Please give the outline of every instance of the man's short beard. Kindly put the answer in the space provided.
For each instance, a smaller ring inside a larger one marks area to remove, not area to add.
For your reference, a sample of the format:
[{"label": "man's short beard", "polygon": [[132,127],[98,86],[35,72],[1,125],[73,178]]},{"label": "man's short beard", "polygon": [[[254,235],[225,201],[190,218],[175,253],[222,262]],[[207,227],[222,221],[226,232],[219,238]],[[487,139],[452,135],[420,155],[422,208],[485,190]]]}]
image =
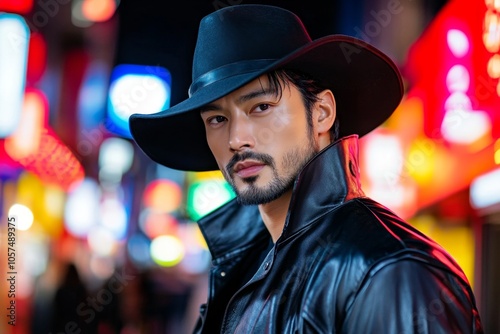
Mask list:
[{"label": "man's short beard", "polygon": [[287,178],[280,178],[277,174],[276,169],[273,169],[273,178],[270,183],[264,188],[260,188],[256,186],[257,176],[244,179],[243,180],[247,185],[247,189],[242,193],[239,192],[233,183],[233,178],[230,182],[237,196],[236,198],[238,202],[243,205],[256,205],[268,203],[274,201],[293,188],[294,182],[297,175],[292,175]]},{"label": "man's short beard", "polygon": [[[226,179],[230,184],[235,192],[238,203],[245,205],[254,205],[265,204],[274,201],[293,188],[297,176],[304,166],[318,151],[317,145],[311,142],[305,147],[297,148],[285,154],[282,164],[284,168],[283,172],[284,176],[279,175],[273,158],[269,155],[249,152],[241,154],[241,156],[235,155],[223,172]],[[249,158],[262,162],[272,169],[273,177],[269,184],[264,187],[259,187],[255,184],[260,176],[255,176],[242,179],[243,182],[247,184],[247,189],[242,192],[237,189],[233,176],[233,168],[236,163]]]}]

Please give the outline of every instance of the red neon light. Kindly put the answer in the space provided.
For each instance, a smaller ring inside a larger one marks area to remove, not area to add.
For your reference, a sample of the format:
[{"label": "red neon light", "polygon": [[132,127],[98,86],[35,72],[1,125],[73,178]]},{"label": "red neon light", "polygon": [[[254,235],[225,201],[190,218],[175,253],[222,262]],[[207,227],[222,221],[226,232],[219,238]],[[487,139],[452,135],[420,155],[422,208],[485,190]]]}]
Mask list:
[{"label": "red neon light", "polygon": [[41,138],[39,147],[36,153],[18,161],[27,170],[37,175],[42,181],[55,184],[66,190],[75,182],[83,180],[84,176],[84,171],[82,166],[73,154],[69,148],[62,143],[51,129],[44,129]]},{"label": "red neon light", "polygon": [[[9,156],[5,150],[5,139],[0,139],[0,175],[2,175],[3,177],[4,172],[10,170],[10,171],[14,170],[18,170],[22,169],[22,166],[16,161]],[[9,172],[8,174],[14,174]]]},{"label": "red neon light", "polygon": [[27,61],[28,64],[27,69],[27,83],[30,85],[34,85],[42,76],[44,72],[46,67],[47,57],[47,46],[45,40],[41,34],[36,32],[33,32],[30,37],[29,44],[28,60]]},{"label": "red neon light", "polygon": [[33,0],[0,0],[0,11],[2,11],[21,14],[26,14],[30,12],[33,6]]},{"label": "red neon light", "polygon": [[[455,65],[461,65],[465,67],[470,77],[470,81],[468,89],[465,93],[471,101],[471,110],[481,110],[487,113],[492,121],[492,137],[500,137],[500,117],[498,111],[500,107],[500,98],[497,91],[498,79],[493,79],[487,72],[488,61],[494,55],[487,50],[483,40],[485,15],[489,12],[483,0],[472,6],[466,0],[454,0],[449,2],[434,19],[420,38],[409,50],[405,72],[407,78],[410,82],[411,89],[415,89],[422,93],[424,104],[424,131],[427,136],[434,139],[442,139],[440,128],[446,111],[445,102],[451,93],[446,84],[447,73]],[[464,33],[466,38],[459,41],[453,39],[459,36],[455,32]],[[452,43],[460,43],[449,46],[451,36]],[[462,43],[466,41],[468,44],[466,48]],[[434,61],[428,61],[429,54]]]},{"label": "red neon light", "polygon": [[[20,165],[20,166],[38,176],[44,182],[55,184],[66,190],[67,190],[72,183],[82,180],[84,176],[84,171],[82,166],[70,150],[47,125],[48,102],[43,92],[35,89],[28,89],[25,95],[25,100],[21,124],[15,132],[3,141],[2,149],[10,159]],[[3,159],[0,154],[1,162],[8,162],[8,159]]]}]

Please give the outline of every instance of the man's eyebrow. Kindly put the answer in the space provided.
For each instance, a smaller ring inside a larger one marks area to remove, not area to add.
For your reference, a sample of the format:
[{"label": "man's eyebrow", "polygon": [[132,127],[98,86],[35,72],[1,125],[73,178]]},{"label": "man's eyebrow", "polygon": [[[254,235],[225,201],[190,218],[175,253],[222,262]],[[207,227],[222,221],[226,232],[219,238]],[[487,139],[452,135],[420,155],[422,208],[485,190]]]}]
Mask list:
[{"label": "man's eyebrow", "polygon": [[[256,90],[241,96],[237,98],[237,103],[240,104],[255,98],[262,96],[272,95],[276,95],[276,92],[274,90],[267,88],[269,89],[262,89]],[[222,109],[217,105],[215,104],[209,104],[198,108],[198,109],[200,113],[201,114],[205,112],[212,111],[218,111]]]},{"label": "man's eyebrow", "polygon": [[212,111],[217,111],[222,109],[216,105],[212,104],[208,104],[208,105],[203,106],[199,108],[198,109],[200,113],[201,114],[205,112]]},{"label": "man's eyebrow", "polygon": [[237,103],[242,103],[257,97],[271,95],[276,95],[276,92],[273,90],[269,88],[265,88],[267,89],[260,89],[241,96],[237,99]]}]

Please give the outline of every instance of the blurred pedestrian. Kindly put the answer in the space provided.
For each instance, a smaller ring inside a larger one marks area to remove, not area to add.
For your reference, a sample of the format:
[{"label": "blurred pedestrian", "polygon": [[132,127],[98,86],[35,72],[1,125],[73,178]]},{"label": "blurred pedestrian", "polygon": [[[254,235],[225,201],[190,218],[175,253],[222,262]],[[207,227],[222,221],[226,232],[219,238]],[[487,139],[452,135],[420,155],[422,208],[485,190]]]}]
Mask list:
[{"label": "blurred pedestrian", "polygon": [[79,315],[78,308],[82,303],[88,303],[89,294],[86,286],[82,280],[75,264],[71,263],[66,263],[64,276],[60,284],[55,293],[53,304],[52,321],[52,327],[51,334],[70,333],[96,333],[96,323],[92,321],[88,323]]}]

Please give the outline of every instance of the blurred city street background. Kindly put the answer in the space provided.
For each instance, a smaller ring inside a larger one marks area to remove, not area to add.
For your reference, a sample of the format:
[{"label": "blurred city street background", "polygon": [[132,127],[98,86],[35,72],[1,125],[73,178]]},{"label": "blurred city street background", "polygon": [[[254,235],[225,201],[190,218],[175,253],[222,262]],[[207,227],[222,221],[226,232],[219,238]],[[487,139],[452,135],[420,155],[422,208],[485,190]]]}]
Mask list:
[{"label": "blurred city street background", "polygon": [[0,0],[0,333],[60,333],[53,328],[64,328],[65,333],[133,334],[190,333],[197,321],[199,306],[205,301],[211,257],[196,221],[235,196],[219,172],[184,172],[163,167],[150,160],[132,141],[127,120],[132,113],[155,113],[185,100],[191,80],[191,64],[200,19],[215,10],[239,4],[259,3],[281,6],[299,14],[313,39],[330,34],[345,34],[360,38],[387,53],[401,69],[405,85],[405,96],[400,106],[383,126],[360,139],[361,181],[366,194],[386,205],[446,248],[463,268],[474,289],[486,333],[500,332],[500,267],[497,259],[500,249],[500,0],[321,0],[297,1],[199,0],[187,1],[149,0]]}]

